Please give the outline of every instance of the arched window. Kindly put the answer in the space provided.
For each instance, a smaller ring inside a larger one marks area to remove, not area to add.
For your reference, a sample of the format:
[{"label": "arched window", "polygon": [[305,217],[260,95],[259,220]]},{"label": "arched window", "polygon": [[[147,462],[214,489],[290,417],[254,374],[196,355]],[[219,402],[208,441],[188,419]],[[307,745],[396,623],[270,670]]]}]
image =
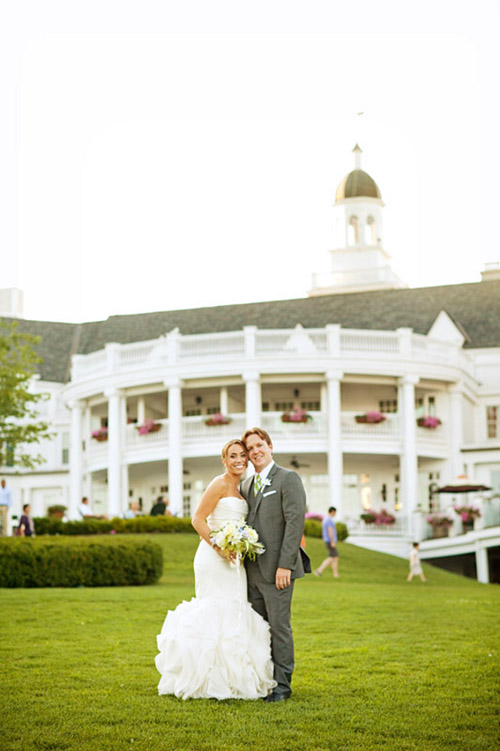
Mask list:
[{"label": "arched window", "polygon": [[359,224],[357,216],[352,215],[349,220],[348,231],[348,245],[355,245],[359,243]]},{"label": "arched window", "polygon": [[375,220],[373,216],[368,216],[365,229],[365,240],[366,244],[371,245],[375,245],[377,240],[376,235],[376,225]]}]

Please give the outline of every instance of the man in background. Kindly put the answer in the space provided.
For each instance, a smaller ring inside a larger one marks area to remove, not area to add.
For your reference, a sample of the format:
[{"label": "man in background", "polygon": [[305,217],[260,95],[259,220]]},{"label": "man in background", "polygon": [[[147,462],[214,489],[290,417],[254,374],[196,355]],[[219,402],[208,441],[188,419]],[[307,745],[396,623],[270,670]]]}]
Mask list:
[{"label": "man in background", "polygon": [[336,508],[332,506],[328,509],[328,514],[322,522],[322,537],[327,550],[328,556],[322,563],[319,568],[314,571],[314,574],[319,577],[328,566],[331,566],[334,578],[338,578],[338,552],[337,545],[338,539],[336,527],[334,520],[336,512]]}]

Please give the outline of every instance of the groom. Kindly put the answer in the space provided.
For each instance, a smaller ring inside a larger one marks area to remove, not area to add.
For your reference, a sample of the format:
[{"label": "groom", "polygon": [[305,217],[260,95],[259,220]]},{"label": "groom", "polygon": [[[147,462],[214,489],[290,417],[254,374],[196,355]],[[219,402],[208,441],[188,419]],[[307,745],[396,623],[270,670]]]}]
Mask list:
[{"label": "groom", "polygon": [[270,623],[272,657],[274,665],[274,675],[277,685],[265,701],[274,702],[288,699],[291,694],[291,679],[294,666],[294,649],[291,625],[291,603],[294,580],[311,571],[309,558],[300,546],[304,528],[306,500],[302,481],[296,473],[278,466],[273,459],[273,445],[267,432],[257,427],[246,431],[242,437],[256,474],[242,482],[241,491],[249,506],[247,522],[257,531],[260,541],[265,545],[265,553],[257,558],[255,562],[247,561],[248,598],[253,608]]}]

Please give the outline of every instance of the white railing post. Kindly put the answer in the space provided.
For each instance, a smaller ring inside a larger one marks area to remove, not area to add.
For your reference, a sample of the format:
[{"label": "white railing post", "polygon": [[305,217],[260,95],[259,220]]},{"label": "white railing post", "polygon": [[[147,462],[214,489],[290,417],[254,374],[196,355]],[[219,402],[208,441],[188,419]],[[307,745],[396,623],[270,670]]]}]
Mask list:
[{"label": "white railing post", "polygon": [[451,463],[451,476],[454,479],[463,473],[463,465],[461,453],[461,448],[463,440],[463,423],[462,400],[462,390],[460,382],[449,387],[450,401],[450,423],[448,427],[448,438],[450,447]]},{"label": "white railing post", "polygon": [[326,328],[327,338],[327,351],[330,356],[335,357],[340,357],[341,349],[341,340],[340,338],[341,328],[340,324],[327,324]]},{"label": "white railing post", "polygon": [[109,374],[116,372],[118,368],[118,360],[119,352],[121,345],[117,343],[110,342],[105,344],[106,358],[106,372]]},{"label": "white railing post", "polygon": [[244,333],[245,345],[245,357],[246,361],[255,359],[256,353],[256,342],[257,326],[244,326],[243,329]]},{"label": "white railing post", "polygon": [[399,354],[404,358],[410,358],[412,354],[412,343],[413,329],[404,327],[401,327],[395,330],[398,335],[399,347]]},{"label": "white railing post", "polygon": [[167,355],[169,364],[173,364],[177,363],[178,359],[179,333],[179,329],[175,328],[167,334],[166,338],[167,342],[166,346],[167,348]]}]

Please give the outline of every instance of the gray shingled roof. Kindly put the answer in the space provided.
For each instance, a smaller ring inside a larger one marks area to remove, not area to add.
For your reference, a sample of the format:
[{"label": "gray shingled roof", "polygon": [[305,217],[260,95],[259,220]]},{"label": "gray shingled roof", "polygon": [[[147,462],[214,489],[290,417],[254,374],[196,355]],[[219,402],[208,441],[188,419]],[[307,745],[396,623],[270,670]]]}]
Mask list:
[{"label": "gray shingled roof", "polygon": [[68,380],[72,353],[86,354],[103,348],[106,342],[128,343],[153,339],[177,327],[182,334],[191,334],[238,330],[247,325],[255,325],[261,328],[293,328],[298,322],[306,328],[320,328],[329,323],[337,323],[346,328],[392,330],[402,327],[412,328],[416,333],[427,334],[440,310],[445,310],[467,336],[465,347],[472,348],[500,346],[500,279],[485,282],[414,289],[386,290],[357,293],[329,295],[300,299],[118,316],[113,316],[104,321],[76,324],[23,320],[19,322],[20,329],[42,337],[38,350],[43,359],[40,369],[42,380],[63,382]]}]

